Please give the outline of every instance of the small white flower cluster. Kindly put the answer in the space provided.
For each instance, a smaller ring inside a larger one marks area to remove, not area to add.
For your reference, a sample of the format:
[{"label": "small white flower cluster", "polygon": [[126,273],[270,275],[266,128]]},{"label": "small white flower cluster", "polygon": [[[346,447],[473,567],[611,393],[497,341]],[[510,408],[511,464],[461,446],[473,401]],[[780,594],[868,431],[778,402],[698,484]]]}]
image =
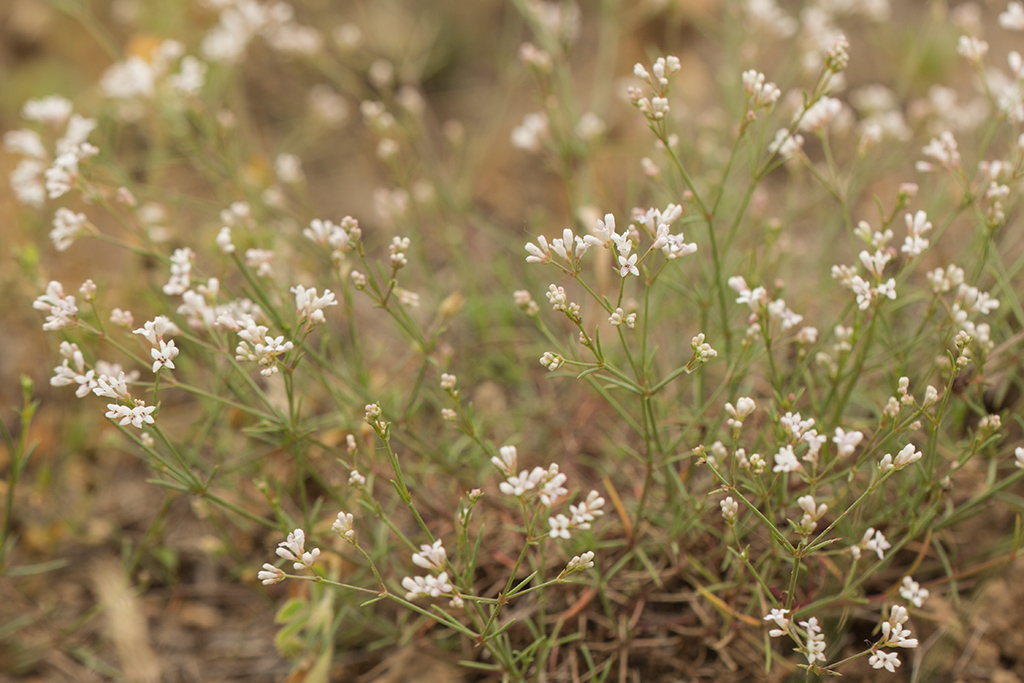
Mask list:
[{"label": "small white flower cluster", "polygon": [[[926,386],[924,399],[919,405],[916,399],[909,391],[909,378],[904,376],[899,378],[897,386],[896,395],[889,398],[887,404],[883,410],[883,416],[894,420],[899,414],[903,406],[916,406],[922,410],[927,408],[936,403],[939,397],[938,390],[930,384]],[[919,424],[911,423],[913,428],[919,428]]]},{"label": "small white flower cluster", "polygon": [[838,100],[828,96],[823,96],[806,109],[799,118],[798,129],[813,134],[820,134],[830,122],[836,118],[843,110],[843,104]]},{"label": "small white flower cluster", "polygon": [[718,353],[710,344],[706,342],[704,333],[699,333],[691,339],[691,347],[693,350],[693,355],[688,363],[686,367],[689,372],[698,366],[704,364],[717,357]]},{"label": "small white flower cluster", "polygon": [[456,389],[457,381],[457,376],[449,373],[442,373],[440,383],[440,388],[457,399],[458,397],[458,390]]},{"label": "small white flower cluster", "polygon": [[841,428],[837,427],[834,433],[833,442],[837,448],[837,457],[847,457],[853,453],[857,445],[862,441],[864,436],[862,432],[856,430],[847,432]]},{"label": "small white flower cluster", "polygon": [[1024,31],[1024,3],[1015,0],[1011,0],[1008,4],[1006,10],[1000,14],[998,20],[1001,27],[1008,30],[1020,31]]},{"label": "small white flower cluster", "polygon": [[883,474],[893,470],[900,470],[919,460],[923,457],[922,453],[912,444],[907,444],[904,448],[900,450],[894,460],[893,455],[886,453],[880,461],[878,467],[879,471]]},{"label": "small white flower cluster", "polygon": [[[335,520],[332,524],[332,531],[351,544],[355,545],[355,532],[353,528],[354,519],[352,514],[339,511]],[[350,484],[354,478],[357,482],[361,479],[364,484],[365,480],[357,471],[353,471],[350,476]]]},{"label": "small white flower cluster", "polygon": [[207,65],[195,57],[185,54],[185,46],[177,40],[164,40],[150,50],[147,55],[132,55],[108,68],[100,79],[100,88],[106,97],[120,101],[122,106],[118,113],[122,119],[132,121],[141,118],[143,114],[140,104],[145,101],[160,98],[172,105],[180,105],[183,99],[193,97],[199,93],[205,81]]},{"label": "small white flower cluster", "polygon": [[990,337],[991,329],[989,324],[976,322],[971,319],[981,315],[988,315],[1000,306],[1000,301],[989,294],[965,283],[960,283],[957,292],[950,310],[952,318],[962,331],[971,337],[977,345],[984,349],[989,350],[995,346]]},{"label": "small white flower cluster", "polygon": [[318,296],[315,288],[307,289],[301,285],[296,285],[289,290],[295,294],[296,309],[300,322],[305,321],[309,327],[325,322],[323,309],[329,306],[338,305],[334,294],[329,290],[325,290],[323,294]]},{"label": "small white flower cluster", "polygon": [[238,319],[233,322],[232,329],[236,329],[240,340],[235,350],[236,360],[256,362],[262,367],[260,374],[266,377],[270,377],[278,372],[278,358],[292,350],[294,346],[293,342],[285,340],[283,335],[272,337],[268,335],[269,328],[263,325],[258,324],[251,315],[244,314]]},{"label": "small white flower cluster", "polygon": [[[500,491],[506,495],[513,496],[525,502],[535,497],[543,507],[550,507],[569,491],[564,486],[567,479],[566,475],[560,472],[557,463],[552,463],[548,468],[536,467],[529,471],[523,470],[516,474],[518,467],[518,454],[515,446],[507,445],[499,448],[499,455],[491,458],[491,462],[497,467],[506,478],[499,486]],[[551,538],[569,538],[570,529],[589,529],[595,518],[602,515],[605,501],[596,491],[591,491],[583,502],[569,507],[571,518],[561,514],[548,518]]]},{"label": "small white flower cluster", "polygon": [[[578,272],[582,257],[590,247],[606,248],[616,253],[618,274],[623,278],[640,275],[638,265],[651,251],[660,250],[669,261],[696,252],[697,244],[685,242],[683,233],[670,234],[670,226],[682,213],[681,206],[670,204],[663,210],[652,208],[646,210],[634,209],[634,220],[645,229],[653,241],[646,254],[633,253],[635,243],[639,238],[639,232],[635,227],[621,234],[616,231],[614,214],[606,214],[603,220],[597,219],[591,234],[582,237],[565,228],[561,237],[549,241],[541,234],[536,239],[537,244],[529,243],[524,246],[528,254],[526,260],[530,263],[554,263],[567,272],[574,274]],[[549,298],[556,310],[566,310],[564,301],[554,301],[549,293]]]},{"label": "small white flower cluster", "polygon": [[938,138],[932,138],[922,150],[922,154],[932,161],[918,161],[915,165],[916,170],[923,173],[936,171],[942,169],[954,171],[960,168],[961,160],[956,139],[950,131],[943,131]]},{"label": "small white flower cluster", "polygon": [[661,122],[668,113],[670,109],[667,97],[670,78],[681,69],[680,61],[676,56],[660,57],[655,61],[650,72],[640,63],[635,64],[633,74],[653,89],[653,97],[647,98],[641,88],[631,86],[628,90],[628,98],[652,124]]},{"label": "small white flower cluster", "polygon": [[513,300],[516,306],[529,316],[536,316],[539,312],[539,305],[533,300],[529,291],[525,290],[516,290],[513,294]]},{"label": "small white flower cluster", "polygon": [[832,278],[838,281],[843,288],[850,289],[856,296],[856,302],[860,310],[867,310],[875,300],[882,298],[896,299],[895,279],[891,277],[883,282],[883,274],[886,266],[892,257],[890,253],[882,249],[878,249],[872,254],[863,249],[859,254],[859,259],[863,267],[871,274],[874,285],[857,274],[855,266],[839,265],[834,265],[831,272]]},{"label": "small white flower cluster", "polygon": [[[24,119],[42,124],[51,132],[67,122],[64,134],[54,141],[52,155],[39,132],[29,128],[5,132],[3,139],[5,151],[24,157],[10,174],[11,186],[19,203],[41,209],[47,198],[56,199],[70,191],[79,177],[79,163],[96,155],[99,150],[86,141],[98,122],[73,113],[71,102],[57,95],[38,100],[28,100],[20,113]],[[54,240],[61,251],[70,245],[68,234],[55,226]]]},{"label": "small white flower cluster", "polygon": [[[413,564],[435,573],[427,576],[412,576],[403,578],[402,585],[406,590],[406,599],[413,600],[422,597],[430,597],[435,598],[445,594],[453,593],[454,589],[449,580],[448,574],[445,570],[447,563],[447,554],[440,538],[431,545],[424,544],[420,546],[420,551],[412,555]],[[456,595],[452,601],[452,606],[461,606],[462,602],[460,597]]]},{"label": "small white flower cluster", "polygon": [[[683,256],[694,254],[697,250],[697,245],[693,243],[686,243],[684,233],[671,234],[670,230],[673,223],[682,216],[682,206],[670,203],[663,210],[652,207],[647,209],[634,208],[632,213],[635,224],[645,229],[648,235],[653,241],[651,247],[651,251],[660,249],[667,260],[671,261]],[[608,221],[611,220],[611,230],[614,234],[614,218],[609,214],[605,216],[604,229],[608,231]],[[602,246],[610,247],[607,239]],[[610,240],[619,244],[609,233]],[[601,221],[597,221],[600,230]]]},{"label": "small white flower cluster", "polygon": [[727,423],[733,430],[739,430],[748,416],[752,414],[756,407],[755,401],[749,397],[740,397],[736,402],[735,406],[731,403],[727,402],[724,407],[725,411],[731,416],[727,419]]},{"label": "small white flower cluster", "polygon": [[409,263],[406,255],[411,243],[409,237],[392,237],[392,241],[388,248],[389,252],[389,257],[392,268],[396,271]]},{"label": "small white flower cluster", "polygon": [[203,55],[211,61],[233,63],[240,62],[244,56],[248,45],[255,37],[262,37],[270,47],[286,55],[309,56],[319,53],[323,48],[323,38],[317,29],[295,23],[293,5],[275,0],[264,2],[257,0],[229,0],[209,4],[219,10],[218,22],[204,36],[201,48]]},{"label": "small white flower cluster", "polygon": [[776,627],[769,630],[769,637],[780,637],[786,634],[797,643],[799,651],[803,652],[807,659],[809,664],[814,665],[817,661],[825,662],[826,658],[824,652],[827,646],[820,626],[816,617],[811,617],[807,620],[798,623],[804,629],[806,640],[802,638],[800,633],[793,629],[788,617],[789,609],[774,608],[764,617],[765,621],[773,622]]},{"label": "small white flower cluster", "polygon": [[83,398],[91,393],[101,397],[110,398],[124,403],[107,403],[106,417],[117,420],[120,425],[132,424],[135,428],[141,428],[145,424],[154,424],[153,412],[156,406],[147,406],[142,400],[133,398],[127,386],[128,382],[135,381],[138,377],[137,371],[126,374],[118,364],[111,364],[104,361],[97,361],[94,368],[88,370],[83,354],[76,344],[63,341],[60,345],[60,353],[64,358],[61,365],[54,368],[54,374],[50,381],[51,386],[66,386],[77,384],[76,397]]},{"label": "small white flower cluster", "polygon": [[584,530],[589,529],[597,517],[604,514],[602,510],[605,500],[593,489],[584,501],[576,505],[569,505],[570,514],[569,518],[562,514],[547,518],[550,527],[549,535],[552,539],[559,537],[565,539],[569,538],[571,530],[579,529]]},{"label": "small white flower cluster", "polygon": [[142,328],[133,330],[133,334],[139,335],[145,338],[151,346],[150,353],[153,360],[152,371],[155,373],[162,368],[175,369],[173,359],[179,355],[179,351],[176,347],[174,340],[165,341],[163,336],[181,333],[179,327],[165,316],[157,316],[154,320],[146,322]]},{"label": "small white flower cluster", "polygon": [[744,71],[741,78],[746,95],[746,113],[745,117],[748,122],[755,120],[759,111],[770,112],[776,102],[781,95],[779,88],[773,82],[768,82],[765,75],[753,69]]},{"label": "small white flower cluster", "polygon": [[339,262],[361,239],[362,233],[357,220],[349,216],[345,216],[341,221],[340,225],[327,220],[313,219],[307,227],[303,229],[303,235],[308,239],[319,245],[330,249],[332,261]]},{"label": "small white flower cluster", "polygon": [[[276,554],[287,561],[293,562],[294,570],[306,569],[312,571],[313,566],[320,554],[320,548],[315,548],[307,552],[304,547],[305,539],[304,530],[296,529],[287,535],[286,541],[281,542],[276,550]],[[286,578],[286,574],[280,569],[266,562],[256,576],[265,585],[275,584]]]},{"label": "small white flower cluster", "polygon": [[[799,413],[788,412],[778,419],[788,442],[779,449],[774,458],[773,472],[792,472],[800,470],[802,466],[797,458],[795,448],[802,443],[806,443],[808,447],[801,459],[816,467],[818,463],[822,446],[828,441],[827,435],[820,434],[813,427],[816,419],[812,418],[803,419]],[[833,439],[841,455],[852,451],[863,435],[858,432],[853,432],[848,435],[840,428]]]},{"label": "small white flower cluster", "polygon": [[549,123],[547,115],[542,112],[534,112],[526,115],[522,123],[511,132],[511,143],[515,148],[533,153],[537,153],[542,150],[546,141],[550,138]]},{"label": "small white flower cluster", "polygon": [[902,584],[899,590],[900,595],[914,605],[915,607],[920,608],[927,599],[930,593],[926,588],[922,588],[919,583],[913,580],[909,575],[902,579]]},{"label": "small white flower cluster", "polygon": [[616,327],[624,323],[626,324],[629,329],[635,329],[636,313],[625,314],[624,310],[619,306],[608,319],[609,323]]},{"label": "small white flower cluster", "polygon": [[929,240],[922,236],[932,229],[932,225],[927,218],[927,214],[923,211],[917,211],[913,216],[908,213],[905,216],[905,221],[907,226],[908,234],[902,247],[901,251],[911,257],[920,256],[929,245]]},{"label": "small white flower cluster", "polygon": [[[794,328],[802,322],[803,317],[789,309],[784,300],[780,298],[769,301],[766,289],[761,286],[751,289],[743,276],[733,276],[728,279],[727,285],[737,293],[736,303],[747,305],[751,311],[748,321],[749,327],[747,333],[750,337],[757,336],[761,331],[762,322],[766,322],[769,326],[769,332],[774,333],[777,329],[781,334]],[[817,336],[815,329],[813,335]]]},{"label": "small white flower cluster", "polygon": [[78,310],[75,297],[71,295],[66,295],[60,282],[50,281],[47,286],[46,292],[35,299],[33,303],[33,308],[46,313],[46,319],[42,327],[45,331],[54,331],[78,325]]},{"label": "small white flower cluster", "polygon": [[558,354],[549,352],[545,352],[541,357],[539,362],[550,371],[557,370],[564,362],[564,358]]},{"label": "small white flower cluster", "polygon": [[66,251],[71,245],[75,239],[89,230],[90,224],[85,214],[72,211],[63,206],[55,211],[53,222],[53,228],[49,234],[57,251]]},{"label": "small white flower cluster", "polygon": [[862,549],[875,552],[880,560],[884,559],[884,552],[890,548],[891,546],[882,532],[873,528],[869,528],[864,534],[859,544],[855,546],[851,546],[850,551],[854,559],[860,559]]},{"label": "small white flower cluster", "polygon": [[190,288],[192,264],[196,254],[188,247],[176,248],[170,258],[170,278],[167,284],[163,286],[163,292],[168,295],[180,295]]},{"label": "small white flower cluster", "polygon": [[775,136],[767,148],[770,153],[779,155],[784,161],[788,161],[801,155],[804,142],[803,136],[792,132],[787,128],[782,128],[776,132]]},{"label": "small white flower cluster", "polygon": [[272,261],[275,255],[273,251],[265,249],[252,248],[246,250],[244,255],[246,266],[255,270],[258,277],[270,278],[273,274],[273,270]]},{"label": "small white flower cluster", "polygon": [[588,551],[580,555],[574,556],[567,564],[565,570],[561,573],[560,578],[572,572],[581,571],[594,567],[594,551]]},{"label": "small white flower cluster", "polygon": [[908,648],[916,648],[919,640],[910,637],[910,630],[904,626],[909,618],[906,608],[900,605],[892,605],[889,618],[881,624],[882,638],[872,646],[869,661],[870,665],[876,669],[884,668],[890,672],[895,672],[895,668],[901,665],[897,652],[883,652],[881,648],[891,647]]},{"label": "small white flower cluster", "polygon": [[813,495],[804,495],[797,499],[798,506],[805,512],[797,526],[798,533],[804,536],[810,535],[815,530],[818,521],[828,511],[828,505],[822,503],[817,505]]},{"label": "small white flower cluster", "polygon": [[739,507],[738,503],[730,496],[729,496],[719,502],[722,516],[726,523],[732,526],[735,522]]}]

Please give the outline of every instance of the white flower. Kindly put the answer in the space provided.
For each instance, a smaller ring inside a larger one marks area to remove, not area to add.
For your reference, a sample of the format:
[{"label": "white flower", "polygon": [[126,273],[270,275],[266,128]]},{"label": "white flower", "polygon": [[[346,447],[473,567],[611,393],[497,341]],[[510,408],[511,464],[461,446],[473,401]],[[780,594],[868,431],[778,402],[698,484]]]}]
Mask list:
[{"label": "white flower", "polygon": [[541,151],[544,141],[548,135],[548,117],[543,113],[528,113],[524,118],[522,124],[514,129],[511,134],[511,142],[515,148],[534,153]]},{"label": "white flower", "polygon": [[271,262],[274,256],[274,252],[263,249],[248,249],[245,253],[245,262],[248,267],[256,270],[256,275],[260,277],[270,277],[273,273]]},{"label": "white flower", "polygon": [[884,551],[892,546],[886,539],[882,532],[870,527],[865,533],[860,544],[863,549],[875,552],[880,560],[884,559]]},{"label": "white flower", "polygon": [[76,238],[85,231],[85,225],[88,220],[84,213],[76,213],[64,207],[60,207],[55,212],[52,229],[49,235],[58,251],[64,251],[68,249]]},{"label": "white flower", "polygon": [[724,407],[726,411],[732,417],[728,421],[730,426],[737,429],[742,426],[744,420],[748,416],[756,409],[756,403],[751,397],[740,397],[736,402],[735,406],[731,403],[726,403]]},{"label": "white flower", "polygon": [[296,155],[288,153],[282,153],[275,158],[274,165],[274,170],[275,174],[280,181],[287,184],[300,184],[304,179],[304,175],[300,158]]},{"label": "white flower", "polygon": [[421,597],[437,597],[443,594],[452,592],[453,588],[449,581],[448,576],[446,572],[441,572],[438,576],[414,577],[407,577],[402,580],[402,586],[407,590],[406,599],[412,600]]},{"label": "white flower", "polygon": [[958,41],[957,50],[958,54],[975,63],[980,63],[988,51],[989,46],[986,42],[973,36],[961,35]]},{"label": "white flower", "polygon": [[825,96],[821,98],[805,111],[799,125],[799,129],[814,133],[820,132],[830,122],[842,111],[842,103],[838,100],[834,98]]},{"label": "white flower", "polygon": [[43,325],[43,330],[52,331],[61,329],[77,324],[77,315],[78,309],[75,304],[75,296],[66,296],[61,283],[56,281],[50,281],[44,294],[36,298],[33,304],[33,308],[47,313],[46,320]]},{"label": "white flower", "polygon": [[277,555],[288,561],[292,561],[295,569],[312,568],[321,551],[317,548],[307,552],[304,548],[304,531],[296,528],[293,532],[289,533],[285,541],[281,542],[276,550]]},{"label": "white flower", "polygon": [[413,563],[422,568],[432,571],[444,570],[447,560],[446,552],[442,544],[442,540],[437,538],[432,545],[428,545],[424,544],[420,546],[420,552],[413,554],[412,559]]},{"label": "white flower", "polygon": [[893,605],[891,609],[889,619],[881,624],[882,640],[875,646],[888,647],[915,648],[919,645],[917,638],[910,638],[911,631],[904,626],[909,617],[905,607],[898,605]]},{"label": "white flower", "polygon": [[72,105],[70,101],[63,97],[56,95],[52,95],[41,99],[31,99],[25,102],[21,110],[21,115],[23,119],[54,125],[59,125],[66,121],[72,112]]},{"label": "white flower", "polygon": [[116,378],[108,374],[99,374],[96,387],[93,389],[93,393],[98,396],[123,400],[131,400],[131,396],[127,388],[125,372],[121,371]]},{"label": "white flower", "polygon": [[620,274],[624,279],[627,275],[631,274],[635,276],[639,276],[639,271],[636,266],[638,255],[634,253],[627,258],[621,255],[617,257],[620,267]]},{"label": "white flower", "polygon": [[517,450],[515,446],[507,445],[501,447],[499,450],[500,457],[495,456],[490,459],[492,463],[508,476],[514,475],[517,467]]},{"label": "white flower", "polygon": [[580,555],[574,556],[566,566],[565,573],[575,571],[579,571],[591,568],[594,566],[593,557],[594,559],[594,551],[588,551]]},{"label": "white flower", "polygon": [[764,621],[772,621],[776,624],[778,628],[769,630],[770,637],[779,637],[789,632],[789,619],[785,616],[791,610],[785,609],[772,609],[769,614],[764,617]]},{"label": "white flower", "polygon": [[1008,30],[1024,31],[1024,3],[1016,1],[1009,2],[1005,11],[1000,14],[998,20],[1001,27]]},{"label": "white flower", "polygon": [[1014,452],[1015,460],[1015,466],[1020,469],[1024,469],[1024,447],[1017,447]]},{"label": "white flower", "polygon": [[535,488],[543,479],[547,471],[540,467],[536,467],[531,471],[522,470],[518,475],[514,475],[507,477],[506,481],[499,484],[499,488],[502,493],[513,496],[518,497]]},{"label": "white flower", "polygon": [[608,319],[609,322],[614,326],[620,326],[624,321],[631,330],[635,327],[636,313],[625,314],[621,307],[616,309]]},{"label": "white flower", "polygon": [[163,288],[164,293],[170,295],[182,295],[189,287],[191,282],[190,277],[192,264],[195,254],[190,248],[185,247],[176,249],[170,258],[171,266],[170,265],[171,276],[168,282]]},{"label": "white flower", "polygon": [[155,374],[160,368],[165,367],[169,369],[175,369],[173,359],[179,355],[179,351],[176,347],[174,341],[165,341],[161,339],[158,343],[158,347],[150,349],[150,353],[154,361],[152,370]]},{"label": "white flower", "polygon": [[799,622],[801,626],[805,628],[807,633],[807,641],[804,650],[809,664],[813,664],[817,661],[825,662],[826,658],[824,654],[826,647],[825,639],[816,617],[812,617],[806,621]]},{"label": "white flower", "polygon": [[801,466],[795,455],[791,445],[786,445],[777,452],[774,457],[775,466],[773,468],[772,472],[792,472],[800,469]]},{"label": "white flower", "polygon": [[907,444],[897,455],[893,463],[896,469],[901,469],[921,459],[923,454],[917,450],[913,444]]},{"label": "white flower", "polygon": [[902,585],[899,590],[901,596],[912,603],[916,607],[920,608],[929,595],[929,591],[921,587],[919,583],[915,581],[909,576],[905,576],[902,581]]},{"label": "white flower", "polygon": [[569,530],[570,526],[570,519],[559,513],[557,516],[548,518],[548,523],[550,528],[549,535],[550,538],[561,538],[566,539],[570,538]]},{"label": "white flower", "polygon": [[563,485],[568,478],[565,474],[559,472],[557,464],[552,463],[550,467],[540,489],[539,497],[542,504],[549,507],[568,492]]},{"label": "white flower", "polygon": [[592,230],[593,234],[584,236],[584,241],[591,246],[597,246],[609,248],[618,241],[619,236],[616,232],[615,220],[614,215],[609,213],[605,215],[604,220],[598,219],[595,226]]},{"label": "white flower", "polygon": [[895,672],[895,667],[899,667],[901,663],[896,652],[875,651],[869,658],[869,663],[873,668],[878,669],[884,668],[890,672]]},{"label": "white flower", "polygon": [[153,424],[154,420],[151,414],[155,411],[155,406],[146,406],[136,400],[136,405],[131,408],[118,404],[107,404],[108,411],[105,416],[112,419],[119,420],[118,424],[123,426],[130,423],[137,428],[141,428],[143,424]]},{"label": "white flower", "polygon": [[856,447],[863,439],[863,434],[859,431],[846,432],[840,428],[835,428],[835,435],[832,440],[837,446],[837,456],[844,457],[851,455]]},{"label": "white flower", "polygon": [[296,310],[300,320],[306,320],[311,326],[325,322],[323,309],[329,306],[338,305],[334,294],[329,290],[324,290],[323,294],[318,297],[316,288],[307,289],[301,285],[296,285],[289,290],[295,294]]},{"label": "white flower", "polygon": [[257,578],[265,585],[269,585],[278,583],[286,578],[285,573],[280,569],[268,563],[264,563],[262,570],[257,574]]},{"label": "white flower", "polygon": [[738,505],[734,499],[730,496],[719,502],[722,516],[727,523],[732,524],[735,520],[738,510]]},{"label": "white flower", "polygon": [[788,129],[783,128],[777,132],[773,141],[769,145],[767,150],[771,153],[778,153],[783,159],[788,161],[798,154],[802,147],[804,140],[802,136],[798,134],[793,136]]},{"label": "white flower", "polygon": [[557,369],[563,364],[564,360],[560,355],[549,352],[545,352],[540,359],[540,363],[550,371],[553,371]]},{"label": "white flower", "polygon": [[[355,535],[353,528],[354,519],[352,514],[340,511],[332,525],[332,531],[350,542],[354,541]],[[353,474],[358,474],[357,472],[353,471]]]},{"label": "white flower", "polygon": [[221,253],[227,255],[235,252],[235,247],[231,239],[231,229],[227,226],[222,226],[216,238],[216,243]]},{"label": "white flower", "polygon": [[604,505],[605,501],[596,490],[592,490],[588,495],[586,500],[576,505],[570,505],[569,509],[572,516],[570,525],[574,528],[585,529],[589,529],[595,518],[604,514],[603,510],[601,509]]},{"label": "white flower", "polygon": [[706,342],[704,333],[700,333],[691,339],[691,348],[695,351],[691,363],[696,362],[705,363],[718,356],[716,349],[712,348],[710,344]]}]

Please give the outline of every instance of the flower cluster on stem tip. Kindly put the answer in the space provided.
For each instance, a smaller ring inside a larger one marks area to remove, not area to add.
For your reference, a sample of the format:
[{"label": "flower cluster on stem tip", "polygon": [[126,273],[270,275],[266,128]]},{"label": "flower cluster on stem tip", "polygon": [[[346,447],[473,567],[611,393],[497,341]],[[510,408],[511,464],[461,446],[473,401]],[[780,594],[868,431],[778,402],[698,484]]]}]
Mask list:
[{"label": "flower cluster on stem tip", "polygon": [[315,548],[307,552],[304,547],[305,541],[305,535],[303,529],[296,529],[287,535],[286,541],[281,542],[276,550],[276,554],[287,561],[293,562],[294,569],[299,570],[306,569],[312,571],[313,566],[320,554],[320,548]]},{"label": "flower cluster on stem tip", "polygon": [[[424,544],[420,546],[420,551],[412,555],[412,560],[415,565],[434,573],[426,576],[415,576],[405,577],[400,584],[407,590],[406,598],[412,600],[422,597],[438,597],[443,594],[453,593],[454,589],[445,570],[447,563],[447,555],[441,540],[437,539],[431,544]],[[453,606],[461,606],[461,598],[457,595],[452,599]]]}]

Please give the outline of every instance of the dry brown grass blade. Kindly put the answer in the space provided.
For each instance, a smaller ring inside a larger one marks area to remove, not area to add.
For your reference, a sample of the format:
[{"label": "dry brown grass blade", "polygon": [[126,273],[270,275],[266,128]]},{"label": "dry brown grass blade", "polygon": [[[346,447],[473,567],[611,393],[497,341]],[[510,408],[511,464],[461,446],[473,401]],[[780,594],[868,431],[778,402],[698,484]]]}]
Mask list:
[{"label": "dry brown grass blade", "polygon": [[94,564],[90,573],[91,582],[98,602],[105,612],[107,619],[107,633],[116,649],[125,678],[128,683],[159,683],[161,676],[161,665],[158,657],[150,645],[148,625],[140,604],[119,562],[107,558]]},{"label": "dry brown grass blade", "polygon": [[628,544],[632,547],[633,539],[633,531],[632,526],[621,499],[611,480],[606,475],[602,479],[606,490],[622,522]]},{"label": "dry brown grass blade", "polygon": [[699,594],[705,599],[712,603],[720,612],[725,613],[738,620],[750,626],[762,626],[762,620],[736,612],[733,608],[718,597],[698,584],[696,587]]}]

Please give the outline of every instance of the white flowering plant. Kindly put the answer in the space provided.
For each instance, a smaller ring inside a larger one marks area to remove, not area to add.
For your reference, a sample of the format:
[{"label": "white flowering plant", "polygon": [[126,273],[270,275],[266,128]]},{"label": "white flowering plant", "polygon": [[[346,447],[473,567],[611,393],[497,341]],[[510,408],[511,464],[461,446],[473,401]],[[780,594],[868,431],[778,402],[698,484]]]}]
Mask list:
[{"label": "white flowering plant", "polygon": [[[407,55],[388,43],[380,21],[353,22],[300,3],[222,0],[201,3],[208,22],[164,41],[141,34],[147,15],[133,16],[141,32],[76,100],[42,92],[20,108],[24,126],[3,133],[13,195],[49,236],[53,258],[21,262],[38,290],[32,302],[56,352],[49,383],[123,436],[170,499],[187,498],[228,549],[244,536],[253,551],[225,553],[224,566],[252,589],[280,598],[278,651],[324,681],[359,650],[429,642],[489,680],[661,679],[710,656],[732,671],[896,672],[929,627],[928,603],[1014,556],[1024,538],[1019,526],[980,548],[952,533],[997,505],[1019,514],[1024,461],[1019,410],[1021,326],[1020,188],[1024,173],[1024,60],[1009,50],[1002,72],[981,31],[1024,31],[1024,7],[1015,1],[990,17],[951,16],[946,76],[974,75],[974,92],[901,83],[901,69],[864,76],[856,62],[874,40],[905,72],[914,60],[897,46],[888,1],[813,2],[797,17],[770,0],[713,3],[705,18],[714,67],[682,44],[644,39],[617,19],[649,10],[538,0],[512,2],[525,42],[501,53],[501,68],[523,81],[508,85],[540,110],[444,121],[444,93],[430,84],[445,37],[411,32]],[[30,449],[3,428],[11,458],[0,565],[15,559],[11,522]],[[508,172],[503,163],[523,166],[521,198],[510,207],[486,190]],[[265,103],[246,87],[254,67],[286,96]],[[645,650],[696,633],[703,643],[685,654]],[[361,150],[359,178],[323,149]],[[627,67],[617,55],[620,41],[656,55]],[[77,259],[97,267],[80,286],[60,270]],[[695,616],[667,625],[663,617],[682,603]],[[597,65],[594,83],[582,86],[587,60]],[[35,411],[26,389],[23,431]]]}]

